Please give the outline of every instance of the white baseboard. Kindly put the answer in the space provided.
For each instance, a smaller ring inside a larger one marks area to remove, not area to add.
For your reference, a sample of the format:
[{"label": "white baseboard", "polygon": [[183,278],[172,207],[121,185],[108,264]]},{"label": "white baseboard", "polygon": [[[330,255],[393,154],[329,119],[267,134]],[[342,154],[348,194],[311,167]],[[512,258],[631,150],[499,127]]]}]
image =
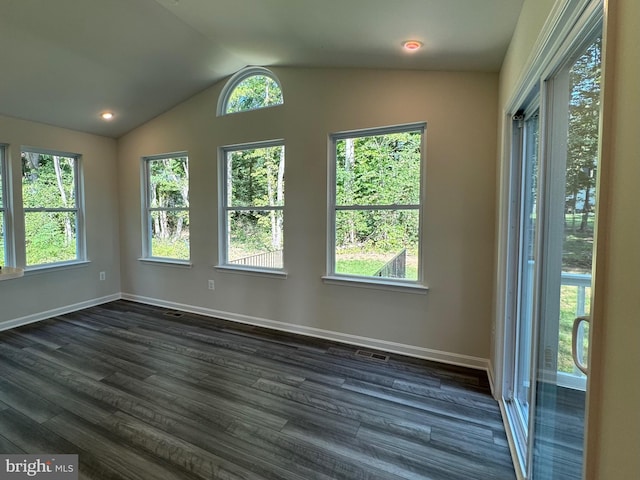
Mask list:
[{"label": "white baseboard", "polygon": [[286,323],[273,320],[189,305],[136,295],[125,293],[121,293],[121,299],[188,312],[261,327],[349,344],[376,349],[422,359],[487,371],[489,373],[489,360],[482,358],[441,351],[377,339],[310,327]]},{"label": "white baseboard", "polygon": [[492,396],[497,400],[496,393],[494,386],[495,379],[494,378],[494,371],[492,363],[490,359],[487,362],[487,374],[490,387]]},{"label": "white baseboard", "polygon": [[158,299],[125,293],[118,293],[26,316],[0,323],[0,331],[14,328],[102,304],[121,299],[209,316],[240,323],[258,326],[286,332],[345,343],[442,363],[483,370],[487,372],[491,386],[493,392],[493,380],[489,359],[464,355],[394,342],[304,326],[291,324],[263,318],[222,311]]},{"label": "white baseboard", "polygon": [[0,331],[2,331],[40,321],[48,319],[56,316],[65,314],[102,304],[121,299],[121,293],[110,295],[58,308],[37,313],[0,323]]}]

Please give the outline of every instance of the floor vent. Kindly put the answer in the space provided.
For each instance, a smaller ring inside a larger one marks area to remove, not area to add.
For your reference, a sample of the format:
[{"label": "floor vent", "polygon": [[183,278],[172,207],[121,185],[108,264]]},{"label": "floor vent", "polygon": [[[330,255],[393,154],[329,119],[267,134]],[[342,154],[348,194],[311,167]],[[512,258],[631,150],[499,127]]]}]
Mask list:
[{"label": "floor vent", "polygon": [[390,356],[381,354],[363,350],[357,350],[354,355],[361,357],[369,359],[383,362],[387,362]]},{"label": "floor vent", "polygon": [[174,318],[179,318],[183,316],[183,313],[178,311],[168,311],[164,313],[165,316],[176,317]]}]

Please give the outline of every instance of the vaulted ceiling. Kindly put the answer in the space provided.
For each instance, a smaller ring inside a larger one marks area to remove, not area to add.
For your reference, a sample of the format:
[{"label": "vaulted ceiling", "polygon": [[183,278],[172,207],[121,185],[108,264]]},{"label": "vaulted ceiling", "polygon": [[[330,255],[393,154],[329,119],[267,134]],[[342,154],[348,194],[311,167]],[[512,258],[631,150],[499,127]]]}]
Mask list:
[{"label": "vaulted ceiling", "polygon": [[[524,0],[0,0],[0,114],[113,137],[118,137],[247,65],[386,68],[433,70],[499,71]],[[402,50],[401,42],[408,39],[416,39],[424,43],[424,48],[410,54]],[[107,123],[98,116],[105,110],[114,111],[115,117]]]}]

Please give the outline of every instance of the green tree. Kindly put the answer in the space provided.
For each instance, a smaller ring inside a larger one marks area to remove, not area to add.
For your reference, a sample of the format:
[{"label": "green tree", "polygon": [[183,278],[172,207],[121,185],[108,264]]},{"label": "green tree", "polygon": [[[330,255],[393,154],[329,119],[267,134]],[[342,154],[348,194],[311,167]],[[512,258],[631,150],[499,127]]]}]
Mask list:
[{"label": "green tree", "polygon": [[575,214],[580,193],[583,193],[582,216],[579,230],[583,232],[588,229],[588,216],[590,211],[596,184],[596,178],[598,154],[601,65],[601,41],[599,37],[575,63],[570,71],[570,83],[572,87],[569,108],[569,123],[567,157],[567,196],[571,209]]},{"label": "green tree", "polygon": [[370,248],[388,251],[398,251],[408,246],[417,246],[418,236],[418,216],[415,210],[401,207],[420,204],[420,190],[421,134],[417,132],[398,133],[341,140],[336,143],[337,154],[336,177],[336,205],[341,206],[365,206],[398,207],[393,209],[381,208],[382,209],[342,210],[336,216],[336,243],[339,248]]},{"label": "green tree", "polygon": [[[229,214],[230,246],[237,250],[239,256],[282,250],[283,246],[283,217],[282,210],[263,207],[284,207],[285,169],[285,151],[283,146],[260,147],[227,152],[227,204],[231,209]],[[256,209],[233,210],[234,207],[252,207]]]},{"label": "green tree", "polygon": [[153,256],[158,256],[182,259],[189,259],[189,195],[189,173],[187,157],[151,159],[148,164],[149,172],[149,204],[152,209],[151,216],[152,250]]},{"label": "green tree", "polygon": [[261,108],[281,104],[283,103],[283,94],[277,82],[268,76],[264,75],[252,75],[239,83],[232,92],[227,103],[226,113],[231,113]]},{"label": "green tree", "polygon": [[72,211],[62,211],[54,209],[76,209],[75,166],[76,159],[69,157],[28,152],[22,153],[22,195],[25,212],[25,245],[28,265],[34,265],[69,260],[77,258],[76,235],[76,213]]},{"label": "green tree", "polygon": [[[601,77],[601,39],[597,38],[574,63],[569,73],[570,91],[567,146],[566,197],[565,202],[565,233],[563,261],[563,268],[567,271],[575,270],[585,272],[591,271],[591,264],[594,230],[594,217],[593,206],[595,202],[598,157],[599,153],[599,128]],[[576,220],[580,221],[576,231]]]}]

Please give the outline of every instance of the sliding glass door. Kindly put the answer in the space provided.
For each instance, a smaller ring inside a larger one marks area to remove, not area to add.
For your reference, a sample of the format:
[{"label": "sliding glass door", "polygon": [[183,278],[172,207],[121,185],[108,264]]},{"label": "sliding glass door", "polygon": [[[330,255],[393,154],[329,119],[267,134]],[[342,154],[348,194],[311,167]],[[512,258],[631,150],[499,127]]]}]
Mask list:
[{"label": "sliding glass door", "polygon": [[514,427],[521,454],[525,452],[528,441],[529,415],[532,402],[532,342],[535,324],[534,320],[536,313],[534,300],[537,290],[536,268],[538,252],[538,233],[539,183],[539,112],[536,99],[529,105],[527,110],[523,109],[514,116],[513,121],[515,149],[520,167],[518,171],[518,195],[515,203],[518,213],[516,251],[517,266],[514,277],[515,296],[514,307],[512,379],[508,394],[508,408]]},{"label": "sliding glass door", "polygon": [[597,192],[596,188],[599,154],[600,84],[601,70],[601,27],[595,20],[592,26],[584,25],[581,40],[569,43],[568,53],[533,90],[513,117],[510,244],[508,256],[510,264],[507,298],[507,339],[505,353],[505,380],[503,397],[509,425],[523,471],[532,480],[578,480],[582,478],[587,365],[589,336],[592,263]]},{"label": "sliding glass door", "polygon": [[549,127],[545,204],[543,212],[544,221],[542,243],[544,255],[541,264],[541,280],[535,407],[531,479],[582,479],[586,378],[584,374],[588,344],[589,307],[593,250],[599,144],[601,39],[597,36],[590,38],[547,83]]}]

